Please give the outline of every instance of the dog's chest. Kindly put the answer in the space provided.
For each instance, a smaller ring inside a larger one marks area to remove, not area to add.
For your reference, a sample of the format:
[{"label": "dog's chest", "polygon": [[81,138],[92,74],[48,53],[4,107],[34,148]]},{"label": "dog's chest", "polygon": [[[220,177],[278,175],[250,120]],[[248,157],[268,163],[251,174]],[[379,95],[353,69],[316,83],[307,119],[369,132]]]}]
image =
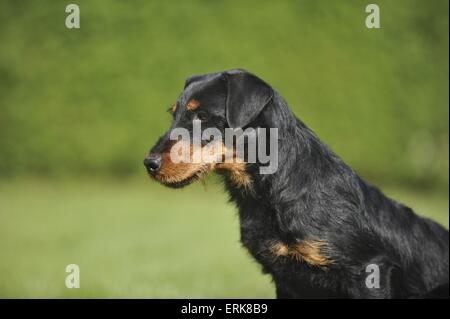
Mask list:
[{"label": "dog's chest", "polygon": [[292,271],[292,267],[296,268],[298,271],[307,270],[311,268],[324,269],[331,265],[334,262],[324,252],[326,249],[326,243],[322,241],[308,239],[298,240],[299,236],[295,238],[286,234],[282,231],[275,211],[266,206],[255,202],[251,203],[245,202],[239,206],[240,227],[242,244],[250,252],[253,257],[263,265],[264,271],[272,273],[277,272]]},{"label": "dog's chest", "polygon": [[273,251],[275,243],[279,242],[282,235],[278,227],[274,213],[265,207],[256,203],[245,205],[239,205],[240,232],[242,244],[258,262],[262,264],[265,272],[270,272],[270,266],[276,258]]}]

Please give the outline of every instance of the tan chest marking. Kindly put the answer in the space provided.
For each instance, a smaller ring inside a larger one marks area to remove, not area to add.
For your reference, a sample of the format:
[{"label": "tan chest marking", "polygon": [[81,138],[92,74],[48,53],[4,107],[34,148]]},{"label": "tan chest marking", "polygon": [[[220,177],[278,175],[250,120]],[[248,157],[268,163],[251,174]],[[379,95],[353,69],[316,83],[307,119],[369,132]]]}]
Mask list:
[{"label": "tan chest marking", "polygon": [[226,170],[231,174],[229,175],[231,180],[236,186],[241,187],[247,189],[251,186],[252,181],[250,176],[247,172],[245,168],[246,163],[240,162],[225,163],[220,163],[216,164],[216,168]]},{"label": "tan chest marking", "polygon": [[324,252],[326,248],[327,244],[323,241],[311,240],[306,240],[295,244],[289,245],[279,242],[274,243],[271,247],[272,253],[277,257],[290,257],[298,261],[305,262],[313,266],[327,266],[335,262],[332,259],[328,258]]}]

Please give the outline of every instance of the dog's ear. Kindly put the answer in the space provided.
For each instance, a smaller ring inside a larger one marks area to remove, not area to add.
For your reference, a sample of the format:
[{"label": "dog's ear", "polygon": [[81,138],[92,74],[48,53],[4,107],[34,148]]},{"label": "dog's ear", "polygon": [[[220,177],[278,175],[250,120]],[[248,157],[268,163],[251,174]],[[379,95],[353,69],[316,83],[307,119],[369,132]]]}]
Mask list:
[{"label": "dog's ear", "polygon": [[221,75],[221,73],[212,73],[208,74],[196,75],[191,76],[186,79],[184,89],[185,89],[191,84],[195,82],[202,81],[215,78],[216,77],[220,77]]},{"label": "dog's ear", "polygon": [[194,75],[189,77],[188,77],[185,82],[184,89],[190,85],[191,83],[199,81],[207,77],[207,75]]},{"label": "dog's ear", "polygon": [[263,109],[271,100],[274,93],[272,88],[266,83],[254,75],[243,70],[233,70],[224,73],[227,83],[228,90],[226,104],[226,117],[230,128],[241,128],[247,125],[256,118]]}]

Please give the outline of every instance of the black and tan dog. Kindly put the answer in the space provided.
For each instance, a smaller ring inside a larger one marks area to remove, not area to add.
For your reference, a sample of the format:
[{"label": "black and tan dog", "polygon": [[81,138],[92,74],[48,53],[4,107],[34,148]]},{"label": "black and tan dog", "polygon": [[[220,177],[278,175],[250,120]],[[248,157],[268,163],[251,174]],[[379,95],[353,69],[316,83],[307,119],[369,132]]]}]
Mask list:
[{"label": "black and tan dog", "polygon": [[[169,131],[158,141],[144,161],[149,174],[161,183],[170,187],[182,187],[214,170],[222,175],[231,198],[239,210],[242,243],[262,266],[264,271],[272,275],[278,298],[395,298],[448,297],[449,261],[449,232],[433,221],[418,216],[409,208],[387,197],[380,191],[363,180],[308,129],[291,111],[281,96],[261,79],[243,70],[233,70],[224,72],[188,77],[181,95],[172,109],[173,122]],[[201,120],[202,129],[213,127],[223,131],[227,128],[278,128],[278,170],[272,174],[261,175],[258,168],[261,164],[229,163],[174,163],[168,154],[174,143],[169,137],[170,131],[181,126],[192,131],[193,119]],[[379,285],[367,283],[370,275],[379,277]]]}]

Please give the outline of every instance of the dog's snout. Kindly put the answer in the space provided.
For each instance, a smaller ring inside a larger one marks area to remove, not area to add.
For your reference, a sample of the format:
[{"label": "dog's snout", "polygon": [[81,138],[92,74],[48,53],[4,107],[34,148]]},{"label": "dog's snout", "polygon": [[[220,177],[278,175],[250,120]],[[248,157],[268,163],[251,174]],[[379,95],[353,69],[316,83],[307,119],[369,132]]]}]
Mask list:
[{"label": "dog's snout", "polygon": [[162,159],[160,155],[156,154],[151,154],[144,159],[144,164],[150,174],[156,174],[160,169],[162,165]]}]

